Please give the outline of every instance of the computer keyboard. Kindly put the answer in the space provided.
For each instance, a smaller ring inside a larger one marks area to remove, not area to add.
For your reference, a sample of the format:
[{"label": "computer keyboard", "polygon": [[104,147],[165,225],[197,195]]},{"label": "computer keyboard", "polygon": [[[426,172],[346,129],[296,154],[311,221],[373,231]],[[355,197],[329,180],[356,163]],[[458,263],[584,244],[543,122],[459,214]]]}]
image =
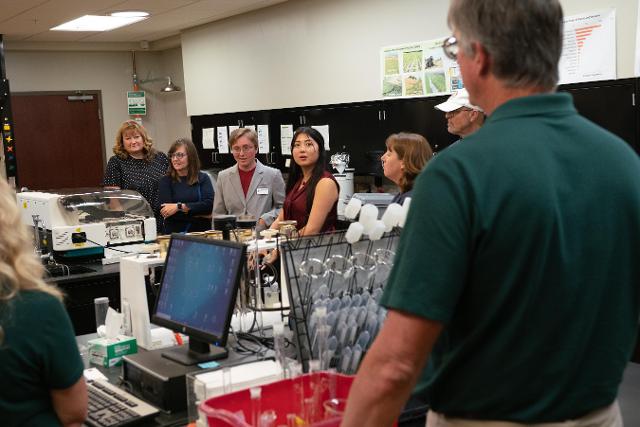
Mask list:
[{"label": "computer keyboard", "polygon": [[114,385],[104,381],[97,380],[88,383],[89,408],[87,420],[85,424],[89,426],[102,427],[112,427],[129,425],[134,424],[154,416],[159,413],[159,410]]}]

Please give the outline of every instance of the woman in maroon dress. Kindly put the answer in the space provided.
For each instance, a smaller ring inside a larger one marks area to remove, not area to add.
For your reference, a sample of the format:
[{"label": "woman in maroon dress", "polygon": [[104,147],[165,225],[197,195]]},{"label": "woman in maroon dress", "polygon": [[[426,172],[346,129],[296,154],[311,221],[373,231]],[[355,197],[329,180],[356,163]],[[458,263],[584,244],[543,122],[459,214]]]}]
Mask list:
[{"label": "woman in maroon dress", "polygon": [[296,220],[299,236],[312,235],[335,230],[337,215],[337,204],[339,193],[339,186],[333,175],[326,170],[326,153],[324,147],[324,139],[318,131],[309,127],[302,127],[295,130],[291,145],[292,156],[294,161],[289,174],[286,189],[286,196],[283,208],[270,228],[277,229],[280,221],[285,220]]}]

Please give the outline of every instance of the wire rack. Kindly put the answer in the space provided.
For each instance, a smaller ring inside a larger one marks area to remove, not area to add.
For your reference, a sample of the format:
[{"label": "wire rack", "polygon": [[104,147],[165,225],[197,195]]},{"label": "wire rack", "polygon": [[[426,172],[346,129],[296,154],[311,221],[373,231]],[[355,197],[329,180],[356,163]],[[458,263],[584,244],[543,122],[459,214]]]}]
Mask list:
[{"label": "wire rack", "polygon": [[[286,281],[290,299],[290,324],[295,336],[298,357],[306,373],[309,369],[309,361],[322,356],[324,352],[315,350],[315,338],[312,314],[315,309],[314,302],[318,293],[324,293],[326,300],[344,306],[344,301],[362,300],[372,292],[381,293],[393,263],[393,258],[400,232],[396,228],[376,241],[364,239],[353,244],[346,242],[344,232],[336,232],[288,240],[281,243],[284,263],[283,276]],[[328,357],[326,368],[335,368],[338,372],[355,373],[360,358],[349,367],[340,364],[345,346],[341,345]],[[330,327],[332,335],[342,334],[340,323],[336,322]],[[365,329],[361,324],[356,331],[352,331],[352,342]],[[371,300],[367,309],[386,313],[384,309],[376,307]],[[371,342],[379,329],[379,325],[369,336]]]}]

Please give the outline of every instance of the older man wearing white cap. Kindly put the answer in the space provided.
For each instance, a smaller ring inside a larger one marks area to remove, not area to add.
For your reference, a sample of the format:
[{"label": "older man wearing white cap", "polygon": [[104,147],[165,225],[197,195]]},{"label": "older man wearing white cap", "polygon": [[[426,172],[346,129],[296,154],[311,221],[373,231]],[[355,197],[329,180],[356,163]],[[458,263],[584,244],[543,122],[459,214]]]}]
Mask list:
[{"label": "older man wearing white cap", "polygon": [[444,102],[435,106],[436,109],[445,112],[445,116],[447,120],[447,128],[448,132],[463,138],[473,133],[479,129],[484,122],[484,115],[483,110],[479,107],[471,104],[469,100],[469,95],[466,89],[461,89],[456,91]]}]

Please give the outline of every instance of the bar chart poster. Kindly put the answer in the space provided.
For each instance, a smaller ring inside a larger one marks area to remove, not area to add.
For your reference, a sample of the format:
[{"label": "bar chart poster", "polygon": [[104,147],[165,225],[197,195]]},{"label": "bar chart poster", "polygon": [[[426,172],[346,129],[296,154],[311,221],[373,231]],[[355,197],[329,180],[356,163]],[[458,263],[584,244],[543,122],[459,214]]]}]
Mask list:
[{"label": "bar chart poster", "polygon": [[396,97],[418,97],[442,95],[463,87],[457,63],[445,56],[442,47],[444,38],[385,47],[381,48],[380,55],[381,79],[381,93],[383,98]]},{"label": "bar chart poster", "polygon": [[560,84],[565,84],[591,81],[616,79],[616,16],[615,9],[606,10],[564,17],[564,31],[563,50],[559,65]]}]

